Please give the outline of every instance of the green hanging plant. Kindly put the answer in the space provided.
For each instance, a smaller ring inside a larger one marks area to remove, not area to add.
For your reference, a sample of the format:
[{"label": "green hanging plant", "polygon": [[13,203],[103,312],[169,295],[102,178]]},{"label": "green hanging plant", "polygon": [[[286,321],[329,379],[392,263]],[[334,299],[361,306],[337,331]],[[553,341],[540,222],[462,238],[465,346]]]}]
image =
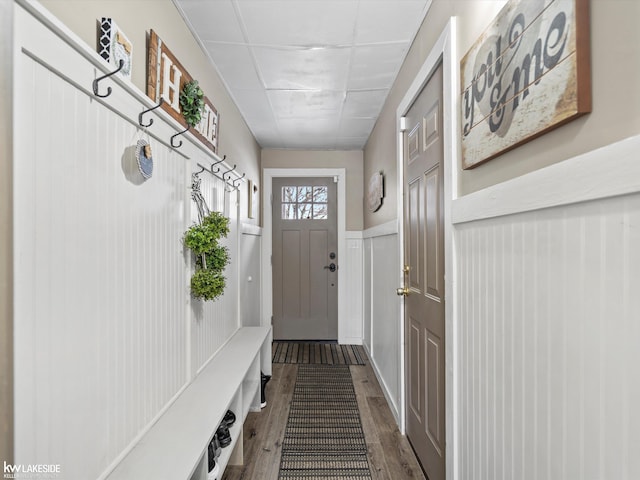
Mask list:
[{"label": "green hanging plant", "polygon": [[196,262],[195,272],[191,279],[191,293],[194,298],[209,300],[214,300],[223,294],[226,283],[223,273],[225,268],[229,263],[229,251],[227,247],[219,245],[218,241],[229,233],[229,219],[219,212],[212,212],[203,219],[201,223],[192,225],[185,233],[183,237],[183,242],[195,255]]},{"label": "green hanging plant", "polygon": [[192,80],[192,81],[185,83],[180,94],[179,100],[181,108],[181,112],[187,124],[191,127],[195,127],[201,120],[205,105],[203,92],[199,85],[197,80]]},{"label": "green hanging plant", "polygon": [[194,298],[206,300],[214,300],[223,294],[226,284],[226,279],[221,273],[217,273],[209,269],[196,269],[196,270],[191,279],[191,293]]}]

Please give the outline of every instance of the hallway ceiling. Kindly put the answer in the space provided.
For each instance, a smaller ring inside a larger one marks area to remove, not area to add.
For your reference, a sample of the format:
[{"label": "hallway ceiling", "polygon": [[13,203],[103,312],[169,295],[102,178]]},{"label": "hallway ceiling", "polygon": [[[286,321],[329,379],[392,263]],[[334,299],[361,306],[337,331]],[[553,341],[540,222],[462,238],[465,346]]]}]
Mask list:
[{"label": "hallway ceiling", "polygon": [[342,150],[363,149],[414,37],[425,15],[430,0],[174,0],[190,28],[213,63],[259,144],[264,148]]}]

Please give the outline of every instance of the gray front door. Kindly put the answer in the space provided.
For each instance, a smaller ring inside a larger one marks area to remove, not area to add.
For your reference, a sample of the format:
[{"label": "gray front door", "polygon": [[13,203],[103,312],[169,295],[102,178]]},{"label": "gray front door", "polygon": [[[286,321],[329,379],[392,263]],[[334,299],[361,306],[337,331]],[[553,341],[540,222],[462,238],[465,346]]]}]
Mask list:
[{"label": "gray front door", "polygon": [[338,308],[337,304],[338,280],[337,221],[337,189],[333,177],[287,178],[273,178],[273,217],[273,250],[272,254],[273,288],[273,339],[286,340],[336,340],[338,331]]}]

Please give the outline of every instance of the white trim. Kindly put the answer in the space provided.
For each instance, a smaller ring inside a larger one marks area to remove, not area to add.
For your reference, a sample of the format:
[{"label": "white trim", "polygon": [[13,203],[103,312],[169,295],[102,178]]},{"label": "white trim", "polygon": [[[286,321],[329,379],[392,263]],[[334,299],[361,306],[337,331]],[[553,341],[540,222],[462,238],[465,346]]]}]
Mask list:
[{"label": "white trim", "polygon": [[640,192],[640,163],[637,158],[640,147],[640,134],[541,169],[470,194],[453,201],[452,220],[455,224],[554,207]]},{"label": "white trim", "polygon": [[[458,454],[457,437],[457,388],[456,383],[458,376],[455,350],[457,343],[455,297],[455,247],[452,233],[451,214],[452,200],[457,197],[457,167],[459,159],[457,140],[458,111],[457,104],[458,79],[456,33],[456,18],[452,17],[431,50],[396,111],[396,118],[398,185],[398,226],[400,265],[404,263],[404,235],[403,198],[402,193],[404,188],[403,167],[403,147],[402,120],[441,61],[443,65],[444,125],[444,193],[445,279],[445,289],[446,357],[445,361],[446,381],[446,470],[448,479],[458,479],[457,458]],[[401,321],[400,350],[400,395],[401,399],[400,412],[400,427],[403,434],[406,430],[405,393],[405,362],[404,321]],[[404,302],[401,302],[400,318],[404,320]],[[400,282],[404,280],[399,271]]]},{"label": "white trim", "polygon": [[395,219],[388,222],[369,228],[362,232],[363,238],[372,238],[389,235],[398,234],[399,232],[399,223],[397,219]]},{"label": "white trim", "polygon": [[361,231],[346,231],[345,234],[346,239],[363,239],[363,232]]},{"label": "white trim", "polygon": [[[338,240],[338,259],[344,259],[346,252],[346,168],[341,168],[265,168],[263,172],[263,195],[262,199],[264,224],[263,228],[262,257],[263,313],[261,325],[270,326],[273,313],[273,293],[271,260],[272,252],[272,181],[274,177],[338,177],[337,191],[338,199],[338,216],[337,220]],[[338,343],[343,343],[346,303],[345,289],[346,285],[346,269],[338,269]]]}]

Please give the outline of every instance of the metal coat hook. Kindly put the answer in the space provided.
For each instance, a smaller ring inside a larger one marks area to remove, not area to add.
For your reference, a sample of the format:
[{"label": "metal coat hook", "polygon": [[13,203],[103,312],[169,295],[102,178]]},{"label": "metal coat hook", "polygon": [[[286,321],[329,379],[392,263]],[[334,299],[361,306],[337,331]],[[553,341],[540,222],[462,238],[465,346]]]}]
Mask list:
[{"label": "metal coat hook", "polygon": [[206,170],[206,168],[198,163],[197,165],[200,167],[200,171],[192,173],[194,174],[192,175],[198,176]]},{"label": "metal coat hook", "polygon": [[[237,178],[237,179],[232,181],[232,185],[235,190],[239,190],[239,186],[246,174],[244,172],[241,177]],[[237,186],[236,184],[237,181]]]},{"label": "metal coat hook", "polygon": [[93,92],[95,96],[103,98],[107,97],[112,93],[112,89],[109,85],[107,88],[106,94],[103,95],[98,93],[99,82],[119,72],[124,66],[124,60],[120,59],[118,68],[116,70],[98,78],[93,81]]},{"label": "metal coat hook", "polygon": [[[237,165],[235,163],[234,166],[229,170],[223,173],[222,177],[223,181],[227,182],[225,181],[229,180],[224,177],[228,174],[229,174],[235,170]],[[230,175],[229,176],[230,178]]]},{"label": "metal coat hook", "polygon": [[145,110],[139,114],[138,121],[141,127],[148,127],[152,125],[154,121],[151,117],[148,124],[144,124],[142,119],[144,114],[152,111],[160,107],[161,107],[164,102],[164,98],[160,98],[160,102],[155,106]]},{"label": "metal coat hook", "polygon": [[186,129],[171,136],[171,138],[170,142],[172,147],[175,148],[179,148],[183,144],[182,140],[179,140],[179,143],[174,143],[174,139],[180,135],[182,135],[188,131],[189,129],[189,127],[186,128]]},{"label": "metal coat hook", "polygon": [[218,167],[215,172],[213,171],[213,167],[225,161],[226,157],[226,153],[221,160],[212,164],[210,167],[210,169],[211,173],[218,173],[220,170],[220,168]]}]

